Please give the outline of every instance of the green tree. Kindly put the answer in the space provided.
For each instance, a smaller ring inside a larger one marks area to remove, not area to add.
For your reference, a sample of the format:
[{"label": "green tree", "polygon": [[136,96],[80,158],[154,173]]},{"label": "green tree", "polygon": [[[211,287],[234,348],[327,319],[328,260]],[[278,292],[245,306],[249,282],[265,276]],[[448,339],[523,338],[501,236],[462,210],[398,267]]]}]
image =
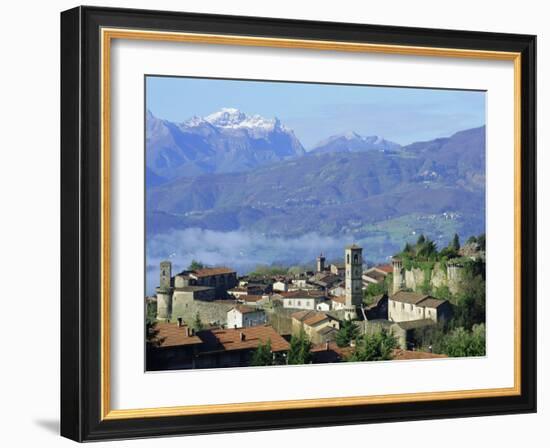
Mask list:
[{"label": "green tree", "polygon": [[269,338],[265,344],[260,343],[257,348],[254,352],[252,356],[251,363],[252,366],[268,366],[273,365],[273,354],[271,348],[271,342]]},{"label": "green tree", "polygon": [[426,240],[425,236],[423,235],[425,234],[420,234],[420,235],[417,240],[417,246],[420,246],[424,244]]},{"label": "green tree", "polygon": [[354,351],[347,359],[347,361],[355,362],[362,361],[376,361],[392,359],[393,350],[397,347],[397,341],[395,337],[385,330],[382,330],[381,332],[370,335],[366,335],[361,339],[358,342]]},{"label": "green tree", "polygon": [[388,292],[388,286],[385,281],[380,283],[369,283],[367,287],[363,292],[364,302],[368,305],[372,303],[374,297]]},{"label": "green tree", "polygon": [[468,331],[476,324],[484,323],[486,315],[485,304],[485,281],[480,274],[472,276],[465,268],[464,277],[459,285],[459,291],[454,298],[454,308],[453,327],[463,327]]},{"label": "green tree", "polygon": [[196,331],[200,331],[204,329],[204,325],[200,317],[200,315],[198,311],[195,316],[195,318],[192,324],[192,328]]},{"label": "green tree", "polygon": [[200,269],[202,269],[206,266],[201,262],[193,259],[189,265],[187,269],[192,271]]},{"label": "green tree", "polygon": [[480,250],[485,251],[486,247],[486,237],[485,232],[477,237],[477,241],[480,248]]},{"label": "green tree", "polygon": [[467,244],[470,244],[477,243],[477,237],[475,236],[470,236],[467,241]]},{"label": "green tree", "polygon": [[345,347],[350,345],[351,341],[356,339],[358,335],[358,329],[356,325],[350,319],[346,319],[342,324],[341,328],[338,331],[336,335],[336,342],[339,347]]},{"label": "green tree", "polygon": [[442,345],[443,351],[446,354],[451,357],[485,356],[486,351],[485,324],[473,325],[472,331],[468,331],[461,327],[455,328],[451,333],[444,337]]},{"label": "green tree", "polygon": [[457,233],[455,233],[451,242],[450,246],[454,251],[458,251],[460,248],[460,242],[459,237]]},{"label": "green tree", "polygon": [[146,304],[146,322],[151,323],[156,323],[157,303],[153,301],[152,301],[147,301]]},{"label": "green tree", "polygon": [[417,245],[417,256],[421,259],[429,260],[437,258],[437,247],[435,243],[429,239],[425,239],[424,243],[420,245]]},{"label": "green tree", "polygon": [[288,354],[288,365],[294,365],[307,364],[311,363],[312,356],[310,351],[312,345],[303,328],[301,328],[299,335],[291,337],[289,353]]}]

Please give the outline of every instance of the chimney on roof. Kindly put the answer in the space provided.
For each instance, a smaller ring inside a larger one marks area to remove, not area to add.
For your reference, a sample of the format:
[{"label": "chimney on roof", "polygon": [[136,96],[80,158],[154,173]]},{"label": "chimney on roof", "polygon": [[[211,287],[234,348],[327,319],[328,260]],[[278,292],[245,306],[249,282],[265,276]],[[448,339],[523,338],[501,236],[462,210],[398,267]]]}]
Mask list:
[{"label": "chimney on roof", "polygon": [[325,346],[325,350],[328,351],[329,351],[329,343],[330,342],[326,341]]},{"label": "chimney on roof", "polygon": [[177,318],[178,325],[179,327],[183,326],[183,319],[180,317]]},{"label": "chimney on roof", "polygon": [[242,332],[240,332],[239,337],[240,341],[244,341],[245,339],[245,334]]},{"label": "chimney on roof", "polygon": [[190,335],[190,331],[189,327],[185,327],[185,333],[186,337],[189,337]]}]

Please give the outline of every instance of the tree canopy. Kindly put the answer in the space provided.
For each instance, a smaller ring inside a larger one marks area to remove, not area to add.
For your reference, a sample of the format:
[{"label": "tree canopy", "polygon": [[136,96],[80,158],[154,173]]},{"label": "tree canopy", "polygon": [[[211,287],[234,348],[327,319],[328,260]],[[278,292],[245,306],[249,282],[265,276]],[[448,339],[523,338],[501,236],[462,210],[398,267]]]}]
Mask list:
[{"label": "tree canopy", "polygon": [[341,327],[336,335],[336,342],[339,347],[345,347],[350,345],[351,341],[356,339],[359,332],[357,327],[351,320],[347,319],[342,323]]},{"label": "tree canopy", "polygon": [[303,328],[301,328],[300,333],[291,337],[289,353],[288,354],[288,364],[293,365],[308,364],[311,362],[312,356],[310,352],[312,344],[305,332]]},{"label": "tree canopy", "polygon": [[273,364],[273,354],[271,348],[271,341],[272,340],[268,339],[265,344],[260,343],[257,348],[253,353],[251,361],[251,366],[268,366]]},{"label": "tree canopy", "polygon": [[358,341],[354,352],[346,360],[352,362],[363,361],[376,361],[392,359],[393,350],[397,347],[397,340],[392,334],[384,330],[383,331],[370,335],[366,335]]}]

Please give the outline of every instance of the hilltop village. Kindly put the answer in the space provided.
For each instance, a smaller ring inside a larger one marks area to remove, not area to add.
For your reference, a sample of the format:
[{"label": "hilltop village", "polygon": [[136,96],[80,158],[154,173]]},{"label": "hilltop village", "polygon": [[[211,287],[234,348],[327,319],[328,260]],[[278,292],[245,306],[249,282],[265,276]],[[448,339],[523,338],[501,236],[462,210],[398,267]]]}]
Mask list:
[{"label": "hilltop village", "polygon": [[[240,276],[230,267],[204,267],[200,263],[174,275],[170,261],[161,262],[159,283],[155,296],[146,298],[147,322],[147,370],[185,369],[397,359],[420,359],[484,354],[484,246],[473,237],[461,248],[457,239],[439,253],[431,242],[422,236],[414,247],[407,244],[402,252],[393,257],[391,263],[367,267],[363,263],[363,249],[355,244],[345,247],[343,263],[328,263],[322,254],[317,257],[314,270],[290,274],[270,273]],[[463,284],[478,280],[483,277],[482,298],[476,297],[476,292],[469,293]],[[457,352],[452,345],[453,338],[462,338],[459,347],[469,346],[469,353]]]}]

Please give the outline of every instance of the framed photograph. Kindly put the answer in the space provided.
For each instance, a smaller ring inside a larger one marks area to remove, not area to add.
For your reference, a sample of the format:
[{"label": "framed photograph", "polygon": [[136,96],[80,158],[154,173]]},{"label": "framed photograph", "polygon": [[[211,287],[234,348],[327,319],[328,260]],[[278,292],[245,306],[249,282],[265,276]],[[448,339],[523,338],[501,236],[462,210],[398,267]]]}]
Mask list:
[{"label": "framed photograph", "polygon": [[62,326],[61,331],[61,434],[81,441],[536,412],[536,321],[535,36],[89,7],[80,7],[61,13]]}]

